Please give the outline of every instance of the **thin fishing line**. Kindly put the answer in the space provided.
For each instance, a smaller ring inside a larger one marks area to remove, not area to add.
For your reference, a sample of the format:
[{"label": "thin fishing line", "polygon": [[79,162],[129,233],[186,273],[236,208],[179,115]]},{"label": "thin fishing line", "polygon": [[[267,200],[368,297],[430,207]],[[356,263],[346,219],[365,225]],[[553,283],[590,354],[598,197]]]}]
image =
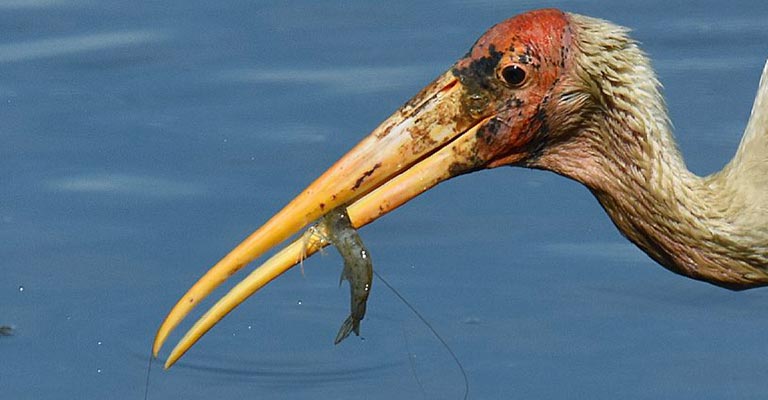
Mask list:
[{"label": "thin fishing line", "polygon": [[145,387],[144,400],[148,400],[149,386],[150,382],[151,370],[154,358],[151,352],[150,352],[148,360],[147,371],[145,382]]},{"label": "thin fishing line", "polygon": [[376,277],[382,281],[416,316],[428,328],[435,338],[439,341],[449,354],[459,369],[463,379],[464,385],[464,393],[463,400],[467,400],[469,395],[469,382],[467,374],[460,361],[449,345],[428,321],[416,309],[411,303],[407,300],[378,272],[374,269],[373,271]]},{"label": "thin fishing line", "polygon": [[409,364],[414,377],[420,390],[423,399],[427,399],[427,395],[422,382],[417,372],[414,357],[411,357],[411,351],[407,333],[404,328],[402,330],[408,356]]}]

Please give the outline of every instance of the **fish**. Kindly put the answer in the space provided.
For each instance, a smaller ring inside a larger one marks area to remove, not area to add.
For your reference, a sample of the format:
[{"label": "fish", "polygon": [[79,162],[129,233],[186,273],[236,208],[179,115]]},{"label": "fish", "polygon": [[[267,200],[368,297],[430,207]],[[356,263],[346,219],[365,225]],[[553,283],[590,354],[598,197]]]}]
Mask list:
[{"label": "fish", "polygon": [[0,336],[12,336],[14,330],[12,326],[9,326],[3,325],[1,326],[0,327]]},{"label": "fish", "polygon": [[331,243],[337,250],[344,262],[344,266],[339,283],[340,287],[344,279],[348,282],[350,289],[350,305],[351,311],[349,316],[342,324],[335,339],[334,344],[338,344],[349,336],[352,331],[358,336],[360,335],[360,323],[365,316],[369,294],[372,286],[373,270],[373,264],[369,253],[356,229],[352,225],[345,206],[336,208],[321,218],[318,224],[319,231],[323,232],[325,239]]}]

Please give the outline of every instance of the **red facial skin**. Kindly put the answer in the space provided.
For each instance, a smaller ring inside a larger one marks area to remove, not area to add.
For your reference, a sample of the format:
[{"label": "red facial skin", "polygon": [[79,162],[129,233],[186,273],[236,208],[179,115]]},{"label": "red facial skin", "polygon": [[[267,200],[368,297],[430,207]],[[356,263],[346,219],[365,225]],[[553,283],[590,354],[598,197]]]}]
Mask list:
[{"label": "red facial skin", "polygon": [[[535,154],[538,148],[545,143],[552,127],[549,120],[555,106],[558,84],[565,71],[571,63],[568,56],[573,37],[568,15],[556,9],[545,9],[531,12],[508,19],[494,26],[476,42],[468,54],[454,65],[453,72],[459,79],[464,89],[463,103],[464,113],[476,118],[493,116],[478,133],[482,138],[477,148],[477,158],[484,168],[521,163]],[[525,79],[517,85],[504,81],[503,69],[514,66],[525,72]]]}]

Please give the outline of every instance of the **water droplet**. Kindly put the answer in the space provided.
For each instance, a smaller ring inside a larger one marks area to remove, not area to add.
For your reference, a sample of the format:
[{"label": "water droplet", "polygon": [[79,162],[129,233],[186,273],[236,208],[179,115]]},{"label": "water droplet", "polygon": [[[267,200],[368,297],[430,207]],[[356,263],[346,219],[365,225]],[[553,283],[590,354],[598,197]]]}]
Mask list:
[{"label": "water droplet", "polygon": [[69,320],[67,321],[71,320],[71,316],[69,315],[67,315],[66,318],[66,320]]},{"label": "water droplet", "polygon": [[98,368],[97,371],[97,373],[100,373],[98,374],[102,373],[102,369]]},{"label": "water droplet", "polygon": [[24,290],[24,286],[19,286],[18,290],[20,291],[18,292],[23,292]]},{"label": "water droplet", "polygon": [[100,346],[102,345],[102,341],[97,341],[97,345]]},{"label": "water droplet", "polygon": [[297,303],[298,305],[302,305],[302,300],[298,300]]},{"label": "water droplet", "polygon": [[250,326],[249,324],[247,327],[248,330],[251,330],[252,328],[251,324]]}]

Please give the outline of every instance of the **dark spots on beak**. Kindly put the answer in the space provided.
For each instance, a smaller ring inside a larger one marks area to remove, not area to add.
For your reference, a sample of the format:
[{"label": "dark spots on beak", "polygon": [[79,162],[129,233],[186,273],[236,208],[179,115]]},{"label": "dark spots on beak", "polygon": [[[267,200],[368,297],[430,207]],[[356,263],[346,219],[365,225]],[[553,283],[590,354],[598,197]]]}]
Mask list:
[{"label": "dark spots on beak", "polygon": [[454,177],[460,175],[466,171],[466,167],[464,164],[460,163],[454,163],[449,166],[449,173],[451,177]]},{"label": "dark spots on beak", "polygon": [[475,159],[469,163],[461,162],[455,162],[449,166],[448,171],[451,177],[454,177],[476,171],[482,168],[482,163],[479,159]]},{"label": "dark spots on beak", "polygon": [[356,190],[361,186],[365,179],[371,176],[375,171],[377,169],[382,166],[380,162],[376,164],[371,168],[371,169],[363,173],[363,175],[359,177],[356,181],[354,186],[353,186],[352,190]]},{"label": "dark spots on beak", "polygon": [[[446,87],[440,88],[437,86],[440,82],[440,76],[437,79],[428,85],[403,105],[400,110],[403,116],[418,114],[419,110],[427,104],[430,95],[431,97],[438,89],[442,91],[450,89],[455,84],[451,84]],[[383,131],[388,132],[388,128]]]},{"label": "dark spots on beak", "polygon": [[488,90],[495,86],[494,82],[492,81],[495,77],[495,71],[504,54],[503,52],[497,50],[494,45],[490,45],[488,49],[488,55],[473,59],[469,63],[466,67],[455,67],[451,70],[454,75],[469,92],[477,92],[481,90]]},{"label": "dark spots on beak", "polygon": [[320,203],[319,206],[322,211],[324,211],[324,210],[326,206],[326,204],[324,203]]},{"label": "dark spots on beak", "polygon": [[468,112],[475,117],[481,117],[485,110],[488,105],[489,101],[488,95],[484,93],[476,93],[468,93],[464,98],[463,104],[464,103]]},{"label": "dark spots on beak", "polygon": [[238,263],[232,268],[227,271],[227,278],[231,277],[234,274],[245,266],[243,263]]},{"label": "dark spots on beak", "polygon": [[380,204],[378,207],[379,213],[382,214],[386,212],[386,209],[385,204]]},{"label": "dark spots on beak", "polygon": [[461,103],[465,113],[474,118],[478,118],[484,115],[491,101],[492,93],[496,91],[498,84],[495,73],[496,69],[504,54],[496,49],[495,45],[489,45],[487,55],[477,58],[472,59],[466,64],[461,63],[452,69],[453,75],[460,81],[463,88],[461,99]]}]

